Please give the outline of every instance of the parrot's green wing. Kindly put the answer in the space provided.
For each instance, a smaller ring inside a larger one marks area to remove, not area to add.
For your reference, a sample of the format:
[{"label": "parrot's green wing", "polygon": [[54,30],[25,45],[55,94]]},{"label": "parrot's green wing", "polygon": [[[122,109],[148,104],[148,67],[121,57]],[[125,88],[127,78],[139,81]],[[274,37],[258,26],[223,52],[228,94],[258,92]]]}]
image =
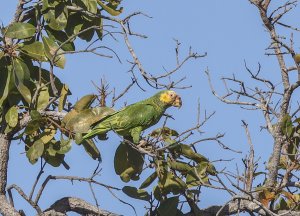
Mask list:
[{"label": "parrot's green wing", "polygon": [[149,127],[158,122],[162,114],[162,113],[157,110],[152,104],[141,103],[137,103],[132,105],[128,106],[123,109],[108,116],[97,124],[90,132],[83,137],[85,139],[90,137],[108,132],[110,130],[112,130],[123,136],[131,135],[131,130],[135,128],[140,127],[141,131]]},{"label": "parrot's green wing", "polygon": [[153,105],[147,104],[133,104],[135,105],[130,106],[125,109],[121,111],[116,115],[112,116],[112,119],[114,119],[113,129],[116,130],[127,130],[140,126],[144,127],[143,128],[148,126],[152,123],[154,119],[157,114],[155,109]]}]

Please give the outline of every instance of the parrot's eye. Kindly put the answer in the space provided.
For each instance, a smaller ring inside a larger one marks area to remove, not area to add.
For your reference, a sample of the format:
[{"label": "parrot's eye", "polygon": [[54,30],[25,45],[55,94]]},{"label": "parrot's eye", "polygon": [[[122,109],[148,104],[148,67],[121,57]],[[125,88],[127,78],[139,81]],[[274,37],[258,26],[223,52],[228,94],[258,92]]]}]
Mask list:
[{"label": "parrot's eye", "polygon": [[170,96],[173,97],[174,95],[175,94],[171,93]]}]

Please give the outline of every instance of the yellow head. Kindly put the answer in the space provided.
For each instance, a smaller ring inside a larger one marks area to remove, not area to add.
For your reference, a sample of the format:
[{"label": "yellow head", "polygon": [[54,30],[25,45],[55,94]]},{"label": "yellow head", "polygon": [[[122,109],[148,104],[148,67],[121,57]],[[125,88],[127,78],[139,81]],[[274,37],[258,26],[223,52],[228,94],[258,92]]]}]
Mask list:
[{"label": "yellow head", "polygon": [[175,93],[177,92],[170,90],[166,90],[168,91],[163,91],[160,96],[160,101],[170,106],[179,107],[179,109],[182,105],[182,101],[180,96]]}]

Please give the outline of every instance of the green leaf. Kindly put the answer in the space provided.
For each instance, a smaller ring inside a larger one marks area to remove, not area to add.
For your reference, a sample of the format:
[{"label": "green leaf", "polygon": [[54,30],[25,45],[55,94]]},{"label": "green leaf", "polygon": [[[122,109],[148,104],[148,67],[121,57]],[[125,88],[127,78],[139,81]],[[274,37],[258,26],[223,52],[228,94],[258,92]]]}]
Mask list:
[{"label": "green leaf", "polygon": [[95,0],[76,0],[75,2],[77,6],[78,6],[94,14],[98,13],[97,12],[97,1]]},{"label": "green leaf", "polygon": [[116,152],[114,158],[114,166],[116,174],[119,175],[126,170],[130,165],[127,157],[127,147],[126,145],[121,143],[116,150]]},{"label": "green leaf", "polygon": [[76,110],[73,110],[66,115],[63,121],[67,121],[66,124],[66,128],[76,133],[87,133],[91,126],[102,119],[111,114],[115,112],[114,110],[108,107],[94,107],[96,108],[86,109],[78,113],[77,112]]},{"label": "green leaf", "polygon": [[197,165],[197,166],[192,168],[188,173],[186,179],[186,183],[188,186],[189,187],[198,186],[203,184],[207,184],[208,182],[207,172],[208,164],[207,162],[203,162]]},{"label": "green leaf", "polygon": [[96,95],[92,94],[90,95],[86,95],[84,96],[79,100],[75,103],[74,108],[77,111],[81,111],[90,107],[90,106],[94,101],[97,97]]},{"label": "green leaf", "polygon": [[50,97],[48,89],[48,87],[44,85],[40,90],[38,94],[37,101],[37,110],[41,110],[47,107],[47,106],[49,102]]},{"label": "green leaf", "polygon": [[68,11],[66,6],[64,2],[61,2],[55,6],[55,8],[52,7],[51,9],[45,10],[46,14],[45,12],[44,17],[50,28],[57,31],[63,30],[66,27],[68,18]]},{"label": "green leaf", "polygon": [[30,72],[28,67],[26,63],[21,59],[17,59],[19,58],[13,60],[14,71],[17,78],[19,82],[24,83],[24,81],[28,81],[30,78]]},{"label": "green leaf", "polygon": [[132,198],[142,200],[149,201],[151,198],[150,194],[147,191],[140,189],[135,188],[135,187],[126,186],[122,188],[122,191],[128,196]]},{"label": "green leaf", "polygon": [[42,115],[36,110],[32,110],[30,111],[30,115],[32,119],[33,120],[41,120],[42,119]]},{"label": "green leaf", "polygon": [[72,42],[74,39],[66,43],[65,42],[70,39],[69,38],[65,32],[61,31],[56,31],[52,29],[47,26],[46,25],[45,29],[49,37],[50,38],[58,43],[59,46],[61,46],[62,50],[67,51],[75,51],[75,46],[73,42]]},{"label": "green leaf", "polygon": [[33,164],[37,162],[38,158],[42,156],[44,149],[44,143],[40,140],[38,140],[33,143],[33,144],[28,150],[26,154],[27,158],[28,158],[30,163]]},{"label": "green leaf", "polygon": [[14,129],[8,125],[5,127],[4,133],[7,134],[9,133]]},{"label": "green leaf", "polygon": [[[93,22],[95,26],[98,26],[98,29],[95,29],[97,35],[100,40],[102,40],[103,34],[103,21],[101,17],[100,18],[96,17],[97,18],[94,18]],[[100,11],[98,11],[98,14],[100,14]]]},{"label": "green leaf", "polygon": [[42,0],[42,12],[43,12],[48,9],[53,9],[56,5],[61,4],[59,3],[63,1],[61,0]]},{"label": "green leaf", "polygon": [[45,55],[44,46],[42,42],[36,41],[35,42],[28,44],[26,44],[22,47],[20,49],[23,53],[36,60],[41,61],[47,61],[47,59]]},{"label": "green leaf", "polygon": [[63,54],[60,53],[64,52],[60,49],[58,49],[59,47],[55,42],[55,41],[47,37],[43,37],[42,39],[44,44],[45,52],[46,55],[49,60],[53,60],[54,65],[63,69],[65,65],[66,61],[66,60]]},{"label": "green leaf", "polygon": [[171,151],[180,155],[182,155],[189,159],[193,160],[198,163],[204,162],[208,162],[208,159],[202,155],[195,152],[194,151],[189,145],[181,144],[177,145],[177,144],[172,145],[169,147],[170,151]]},{"label": "green leaf", "polygon": [[128,182],[130,181],[131,177],[134,173],[135,171],[133,167],[128,167],[127,169],[123,171],[120,175],[120,177],[122,181],[127,183]]},{"label": "green leaf", "polygon": [[69,16],[67,24],[66,29],[65,29],[68,36],[71,37],[78,34],[81,31],[83,24],[84,21],[82,17],[79,13],[74,13]]},{"label": "green leaf", "polygon": [[160,205],[157,210],[159,214],[159,216],[165,216],[176,215],[177,213],[177,208],[179,201],[179,197],[171,197],[167,199],[162,201]]},{"label": "green leaf", "polygon": [[51,125],[47,128],[45,128],[43,132],[42,132],[40,136],[40,140],[45,144],[52,140],[56,133],[56,128],[52,125]]},{"label": "green leaf", "polygon": [[153,183],[153,182],[157,177],[157,173],[155,172],[153,173],[143,182],[139,188],[142,189],[146,188],[147,187]]},{"label": "green leaf", "polygon": [[183,174],[185,174],[193,167],[188,164],[180,161],[168,161],[168,165],[171,166],[169,167],[180,172]]},{"label": "green leaf", "polygon": [[53,139],[53,141],[52,139],[50,143],[49,141],[46,145],[45,143],[45,149],[44,153],[48,154],[50,156],[55,156],[57,152],[57,150],[53,147],[58,145],[58,142],[57,141]]},{"label": "green leaf", "polygon": [[94,160],[99,159],[97,160],[101,161],[101,157],[100,152],[95,144],[93,140],[89,139],[85,140],[84,140],[82,144],[84,146],[85,150]]},{"label": "green leaf", "polygon": [[5,119],[8,125],[12,128],[13,128],[17,125],[18,121],[18,108],[16,106],[12,106],[14,107],[11,107],[8,111],[5,116]]},{"label": "green leaf", "polygon": [[31,102],[31,93],[28,87],[24,85],[26,84],[25,83],[29,81],[30,75],[30,73],[28,67],[25,62],[20,59],[14,59],[13,62],[15,79],[15,83],[18,90],[27,103],[30,104]]},{"label": "green leaf", "polygon": [[60,113],[63,109],[65,105],[67,97],[69,90],[69,89],[68,85],[64,84],[62,89],[61,90],[60,96],[59,98],[58,111],[60,111]]},{"label": "green leaf", "polygon": [[288,114],[286,114],[283,118],[281,122],[281,127],[282,133],[286,135],[286,136],[290,138],[292,135],[294,131],[293,124],[291,118],[292,117]]},{"label": "green leaf", "polygon": [[161,200],[163,195],[162,196],[162,192],[159,186],[157,185],[153,187],[153,194],[155,199],[160,201]]},{"label": "green leaf", "polygon": [[[41,72],[41,80],[43,84],[48,84],[50,81],[50,73],[49,71],[42,68],[40,71],[40,69],[38,66],[34,66],[31,70],[31,79],[37,82],[39,82],[40,78],[40,72]],[[63,83],[61,82],[59,78],[54,75],[54,83],[59,93],[59,95],[63,87]],[[52,88],[49,88],[49,95],[53,97],[54,95],[52,91]],[[72,94],[70,93],[72,92],[68,91],[68,95]]]},{"label": "green leaf", "polygon": [[[6,72],[7,78],[5,75],[5,71],[3,70],[0,72],[3,73],[0,77],[0,107],[2,106],[4,102],[7,98],[10,92],[11,88],[11,82],[13,78],[13,74],[11,70],[7,70]],[[3,68],[6,69],[8,68]]]},{"label": "green leaf", "polygon": [[40,125],[40,121],[38,120],[34,120],[30,121],[26,127],[24,132],[29,135],[32,134],[39,129]]},{"label": "green leaf", "polygon": [[60,147],[58,151],[56,152],[59,154],[65,154],[70,151],[71,147],[72,147],[71,143],[72,143],[70,139],[65,140],[63,137],[63,135],[61,135],[60,143]]},{"label": "green leaf", "polygon": [[18,105],[22,99],[22,97],[18,92],[14,91],[12,91],[8,98],[7,98],[9,106],[11,106]]},{"label": "green leaf", "polygon": [[59,167],[64,161],[64,159],[65,155],[63,154],[55,154],[55,156],[51,156],[49,153],[49,151],[45,151],[44,155],[43,156],[43,157],[47,163],[54,167]]},{"label": "green leaf", "polygon": [[31,93],[29,89],[22,83],[19,83],[17,86],[17,88],[22,96],[29,105],[31,102]]},{"label": "green leaf", "polygon": [[[94,35],[95,29],[92,27],[94,26],[93,22],[90,21],[92,20],[83,19],[83,24],[81,28],[81,32],[82,30],[83,32],[82,32],[78,35],[80,39],[87,41],[85,42],[90,42],[92,39]],[[90,29],[88,30],[85,29]],[[83,30],[87,30],[85,31],[84,31]]]},{"label": "green leaf", "polygon": [[5,32],[5,36],[10,38],[23,39],[31,37],[35,34],[36,30],[36,27],[31,24],[27,23],[14,23],[10,25],[9,25],[6,30]]},{"label": "green leaf", "polygon": [[116,174],[120,175],[120,176],[122,180],[126,179],[124,177],[130,176],[128,177],[133,180],[138,180],[139,176],[143,169],[144,160],[142,155],[137,151],[126,144],[125,143],[121,143],[117,149],[115,154],[114,161],[114,166]]},{"label": "green leaf", "polygon": [[100,1],[102,0],[97,0],[97,3],[107,12],[111,15],[113,16],[117,16],[121,14],[123,10],[123,8],[121,8],[118,10],[115,9],[111,7],[108,6],[110,5],[106,5],[102,2]]},{"label": "green leaf", "polygon": [[168,194],[171,192],[174,194],[178,194],[183,192],[187,187],[187,186],[183,180],[176,176],[172,173],[168,172],[164,178],[160,179],[159,184],[160,186],[161,184],[162,191],[164,194]]},{"label": "green leaf", "polygon": [[42,11],[46,11],[44,10],[48,9],[49,5],[48,0],[42,0]]}]

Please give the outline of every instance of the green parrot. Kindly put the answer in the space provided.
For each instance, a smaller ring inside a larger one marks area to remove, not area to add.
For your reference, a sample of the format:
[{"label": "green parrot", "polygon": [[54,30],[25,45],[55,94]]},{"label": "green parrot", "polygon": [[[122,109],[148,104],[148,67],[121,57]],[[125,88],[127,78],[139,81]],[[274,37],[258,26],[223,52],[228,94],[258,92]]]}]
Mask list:
[{"label": "green parrot", "polygon": [[149,98],[131,105],[127,106],[122,109],[111,114],[100,120],[95,127],[90,130],[82,139],[87,139],[93,137],[97,135],[103,135],[112,130],[118,134],[126,138],[131,138],[134,143],[139,143],[140,139],[141,132],[146,129],[156,124],[160,119],[166,110],[168,108],[172,106],[180,108],[182,104],[181,97],[173,91],[169,90],[164,90],[159,92],[153,96]]}]

